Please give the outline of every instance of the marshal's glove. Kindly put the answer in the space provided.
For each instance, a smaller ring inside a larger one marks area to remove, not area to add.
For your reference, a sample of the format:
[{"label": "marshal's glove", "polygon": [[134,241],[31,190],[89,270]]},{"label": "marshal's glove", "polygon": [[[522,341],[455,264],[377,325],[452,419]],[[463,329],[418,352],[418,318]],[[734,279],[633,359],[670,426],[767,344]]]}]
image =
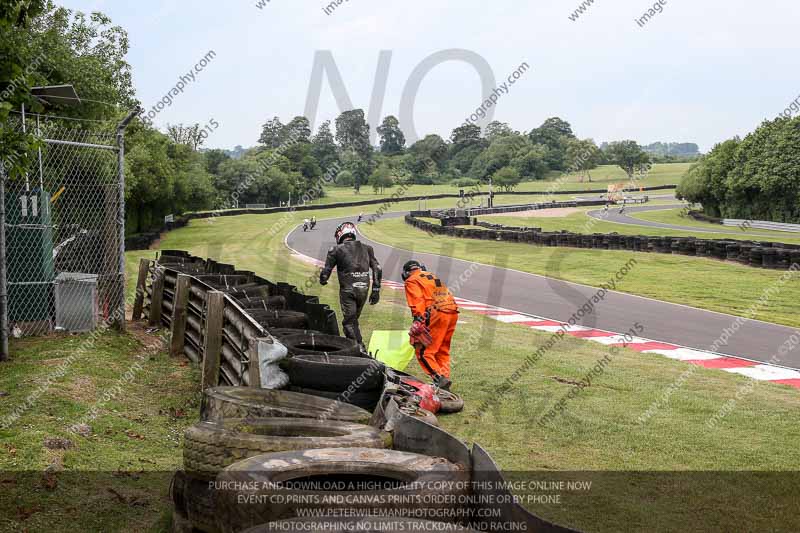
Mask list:
[{"label": "marshal's glove", "polygon": [[380,291],[376,289],[373,289],[370,296],[369,300],[369,304],[371,305],[375,305],[379,303],[380,299]]},{"label": "marshal's glove", "polygon": [[410,343],[413,346],[421,345],[425,347],[429,346],[433,341],[429,329],[423,322],[415,320],[409,331]]}]

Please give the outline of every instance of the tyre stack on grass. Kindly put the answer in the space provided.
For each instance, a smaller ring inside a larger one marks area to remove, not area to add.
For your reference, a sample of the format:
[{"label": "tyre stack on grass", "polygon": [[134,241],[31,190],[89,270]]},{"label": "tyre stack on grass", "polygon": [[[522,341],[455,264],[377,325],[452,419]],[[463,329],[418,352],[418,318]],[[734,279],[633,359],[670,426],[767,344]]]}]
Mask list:
[{"label": "tyre stack on grass", "polygon": [[175,531],[198,531],[213,533],[220,531],[217,523],[214,496],[215,488],[213,483],[222,470],[243,460],[266,453],[294,451],[318,448],[352,448],[378,450],[391,447],[391,438],[389,434],[367,424],[371,414],[350,405],[291,392],[239,387],[218,387],[205,390],[201,413],[201,421],[188,429],[184,437],[184,470],[176,472],[169,491],[174,505]]}]

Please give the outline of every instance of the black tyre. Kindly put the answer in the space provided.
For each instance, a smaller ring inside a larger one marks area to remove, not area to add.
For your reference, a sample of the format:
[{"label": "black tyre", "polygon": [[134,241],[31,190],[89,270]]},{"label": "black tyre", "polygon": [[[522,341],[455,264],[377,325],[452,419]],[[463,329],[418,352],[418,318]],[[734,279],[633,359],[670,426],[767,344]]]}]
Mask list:
[{"label": "black tyre", "polygon": [[401,518],[411,517],[416,518],[434,517],[438,520],[457,522],[468,515],[465,501],[468,493],[469,471],[442,458],[391,450],[339,448],[265,454],[241,461],[225,469],[217,478],[219,486],[231,489],[215,491],[214,498],[218,524],[223,532],[235,532],[262,524],[321,512],[335,516],[386,515]]},{"label": "black tyre", "polygon": [[176,471],[171,481],[169,491],[170,500],[173,502],[174,514],[180,515],[182,517],[186,518],[186,510],[184,502],[184,497],[186,486],[188,482],[186,473],[183,471]]},{"label": "black tyre", "polygon": [[270,328],[269,331],[270,334],[277,338],[282,338],[290,336],[299,335],[319,335],[323,334],[323,332],[315,330],[298,329],[288,328]]},{"label": "black tyre", "polygon": [[368,411],[374,411],[382,393],[382,389],[377,389],[370,391],[358,391],[350,392],[346,391],[336,392],[327,391],[297,387],[290,387],[290,390],[301,393],[316,396],[346,403],[359,407]]},{"label": "black tyre", "polygon": [[439,426],[438,419],[435,414],[427,410],[407,402],[405,398],[397,398],[396,396],[395,400],[403,413],[418,419],[438,428]]},{"label": "black tyre", "polygon": [[320,412],[331,413],[327,419],[367,424],[372,415],[364,410],[348,404],[294,392],[262,389],[246,387],[215,387],[204,390],[201,408],[201,421],[217,421],[229,418],[268,418],[272,417],[317,418]]},{"label": "black tyre", "polygon": [[217,533],[220,531],[217,525],[213,496],[214,492],[207,480],[196,479],[187,474],[187,482],[184,494],[184,503],[187,519],[194,529],[206,533]]},{"label": "black tyre", "polygon": [[447,390],[440,389],[437,394],[441,402],[440,412],[443,414],[448,414],[461,412],[464,407],[464,400],[458,395]]},{"label": "black tyre", "polygon": [[350,389],[364,392],[383,388],[384,382],[385,364],[372,359],[330,355],[297,355],[285,361],[284,365],[289,376],[291,385],[298,387],[335,392],[340,392]]},{"label": "black tyre", "polygon": [[273,296],[266,298],[255,298],[241,297],[237,298],[237,302],[243,309],[256,311],[261,310],[279,309],[280,310],[286,309],[287,302],[285,296]]},{"label": "black tyre", "polygon": [[319,419],[283,418],[251,419],[228,419],[218,422],[201,422],[189,428],[184,435],[184,469],[190,476],[200,479],[214,480],[221,470],[234,463],[253,456],[266,453],[315,448],[386,448],[391,446],[391,436],[372,426],[323,419],[325,413],[320,412]]},{"label": "black tyre", "polygon": [[286,347],[290,354],[295,355],[332,355],[350,357],[360,357],[360,348],[356,342],[348,338],[325,334],[321,333],[317,334],[302,334],[285,336],[281,337],[281,341]]},{"label": "black tyre", "polygon": [[260,324],[268,329],[271,328],[287,328],[306,329],[308,326],[309,318],[307,314],[299,311],[281,310],[258,310],[248,311],[248,314]]},{"label": "black tyre", "polygon": [[348,533],[352,532],[369,533],[433,532],[458,533],[477,533],[477,531],[457,524],[411,519],[382,518],[378,517],[356,518],[343,518],[332,517],[328,518],[298,518],[265,524],[248,529],[245,533],[313,532],[318,533]]}]

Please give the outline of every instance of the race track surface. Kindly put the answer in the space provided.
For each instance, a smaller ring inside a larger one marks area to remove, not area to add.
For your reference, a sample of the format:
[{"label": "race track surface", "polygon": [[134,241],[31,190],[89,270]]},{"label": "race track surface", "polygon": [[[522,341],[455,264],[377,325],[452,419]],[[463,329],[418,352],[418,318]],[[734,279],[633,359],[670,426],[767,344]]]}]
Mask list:
[{"label": "race track surface", "polygon": [[[384,279],[400,282],[402,265],[411,258],[419,260],[446,282],[459,297],[512,310],[566,322],[598,292],[597,288],[502,268],[503,257],[498,257],[493,265],[475,265],[471,262],[432,254],[416,253],[391,247],[360,237],[374,247],[376,256],[383,266]],[[637,322],[644,327],[641,337],[706,351],[737,319],[733,316],[617,292],[610,291],[591,313],[579,321],[579,325],[620,333],[628,332]],[[718,352],[765,363],[775,354],[782,343],[796,331],[792,328],[753,320],[745,320],[740,328]],[[324,260],[327,250],[332,246],[335,228],[345,220],[356,221],[354,217],[320,221],[314,231],[304,232],[300,226],[287,235],[286,242],[290,248],[315,259]],[[783,366],[800,369],[800,350],[793,350],[777,363]],[[408,226],[408,232],[418,232],[420,240],[445,237],[432,237]],[[385,218],[402,217],[405,213],[384,214]],[[470,271],[468,282],[461,284],[458,280]],[[558,272],[558,264],[553,264],[552,273]]]}]

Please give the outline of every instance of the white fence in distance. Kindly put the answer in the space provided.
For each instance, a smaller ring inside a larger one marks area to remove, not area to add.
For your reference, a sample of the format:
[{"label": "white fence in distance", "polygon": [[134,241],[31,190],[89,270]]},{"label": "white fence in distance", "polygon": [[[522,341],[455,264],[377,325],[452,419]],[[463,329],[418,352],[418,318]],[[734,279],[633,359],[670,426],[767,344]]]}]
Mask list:
[{"label": "white fence in distance", "polygon": [[765,221],[758,221],[735,219],[723,219],[723,225],[728,226],[738,227],[744,230],[752,228],[757,229],[777,231],[794,232],[800,233],[800,224],[781,223]]}]

